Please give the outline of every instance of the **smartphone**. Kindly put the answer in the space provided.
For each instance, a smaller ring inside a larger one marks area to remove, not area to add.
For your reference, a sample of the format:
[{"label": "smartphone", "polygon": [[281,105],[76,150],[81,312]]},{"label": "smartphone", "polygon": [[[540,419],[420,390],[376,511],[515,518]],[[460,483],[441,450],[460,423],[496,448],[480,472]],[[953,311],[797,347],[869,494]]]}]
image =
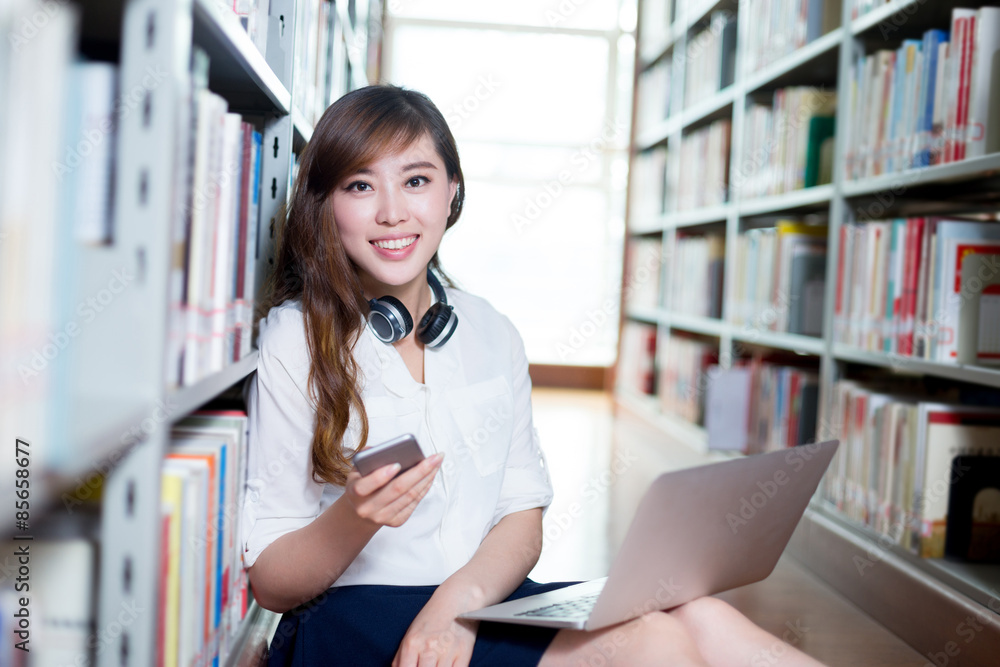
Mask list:
[{"label": "smartphone", "polygon": [[355,455],[353,461],[355,468],[363,475],[367,475],[383,466],[398,462],[401,467],[397,474],[401,474],[419,463],[425,457],[413,434],[404,434],[373,447],[367,447]]}]

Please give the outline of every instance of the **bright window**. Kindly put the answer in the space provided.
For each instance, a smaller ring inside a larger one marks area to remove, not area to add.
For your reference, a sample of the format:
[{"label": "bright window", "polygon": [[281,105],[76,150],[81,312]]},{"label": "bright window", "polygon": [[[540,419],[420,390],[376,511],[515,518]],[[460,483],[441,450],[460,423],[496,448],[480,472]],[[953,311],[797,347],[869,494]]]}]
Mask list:
[{"label": "bright window", "polygon": [[[634,42],[631,35],[634,10],[620,10],[617,0],[546,6],[527,0],[489,5],[454,1],[390,0],[385,40],[387,81],[426,93],[444,113],[459,144],[468,196],[461,220],[442,242],[441,257],[446,271],[465,289],[484,297],[513,320],[523,336],[531,363],[609,366],[614,362],[617,336]],[[488,5],[491,16],[480,15]]]}]

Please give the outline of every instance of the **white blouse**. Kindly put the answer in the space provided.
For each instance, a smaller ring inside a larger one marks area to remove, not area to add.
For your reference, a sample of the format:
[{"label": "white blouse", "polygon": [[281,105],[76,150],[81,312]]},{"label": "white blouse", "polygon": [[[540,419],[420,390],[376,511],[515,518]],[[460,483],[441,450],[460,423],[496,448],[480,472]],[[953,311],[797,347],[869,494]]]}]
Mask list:
[{"label": "white blouse", "polygon": [[[404,433],[413,433],[426,456],[443,451],[446,456],[431,488],[407,521],[400,528],[382,527],[333,586],[364,584],[437,585],[469,561],[489,530],[505,515],[537,507],[547,508],[553,495],[545,459],[532,420],[528,366],[522,340],[512,323],[483,299],[448,287],[447,296],[460,319],[453,337],[442,347],[424,349],[424,385],[415,381],[395,347],[381,343],[366,326],[355,347],[369,424],[369,447]],[[307,387],[310,360],[300,301],[289,301],[274,309],[260,322],[258,367],[244,388],[249,418],[249,450],[245,501],[242,510],[243,566],[251,567],[262,551],[281,535],[307,525],[343,494],[344,488],[312,479],[311,446],[316,408]],[[354,410],[344,440],[345,452],[353,452],[359,443],[360,423]]]}]

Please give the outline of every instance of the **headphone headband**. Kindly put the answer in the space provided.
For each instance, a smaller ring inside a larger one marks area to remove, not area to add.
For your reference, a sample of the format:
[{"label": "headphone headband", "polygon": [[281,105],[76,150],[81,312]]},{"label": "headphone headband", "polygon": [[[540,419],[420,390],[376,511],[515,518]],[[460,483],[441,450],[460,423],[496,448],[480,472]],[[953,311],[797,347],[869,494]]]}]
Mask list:
[{"label": "headphone headband", "polygon": [[[427,280],[437,300],[421,318],[416,335],[420,342],[431,347],[439,347],[449,340],[457,327],[458,317],[448,303],[445,290],[428,266],[427,273]],[[404,338],[413,329],[413,320],[404,305],[393,296],[385,296],[379,299],[371,299],[369,303],[370,309],[367,319],[369,327],[377,338],[384,343],[392,344]]]}]

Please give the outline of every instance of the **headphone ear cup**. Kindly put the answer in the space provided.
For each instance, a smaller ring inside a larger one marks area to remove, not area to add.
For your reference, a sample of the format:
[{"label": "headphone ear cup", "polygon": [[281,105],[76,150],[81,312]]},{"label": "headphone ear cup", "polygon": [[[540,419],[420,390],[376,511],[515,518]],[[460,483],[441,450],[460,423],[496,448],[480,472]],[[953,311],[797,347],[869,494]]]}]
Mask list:
[{"label": "headphone ear cup", "polygon": [[431,347],[438,347],[444,344],[454,332],[458,322],[458,318],[451,305],[438,301],[428,310],[421,319],[417,329],[417,338],[424,344]]},{"label": "headphone ear cup", "polygon": [[369,301],[370,311],[368,315],[368,324],[377,338],[383,342],[389,344],[399,341],[411,332],[413,328],[412,318],[402,302],[391,296],[385,296],[379,299],[373,299]]}]

